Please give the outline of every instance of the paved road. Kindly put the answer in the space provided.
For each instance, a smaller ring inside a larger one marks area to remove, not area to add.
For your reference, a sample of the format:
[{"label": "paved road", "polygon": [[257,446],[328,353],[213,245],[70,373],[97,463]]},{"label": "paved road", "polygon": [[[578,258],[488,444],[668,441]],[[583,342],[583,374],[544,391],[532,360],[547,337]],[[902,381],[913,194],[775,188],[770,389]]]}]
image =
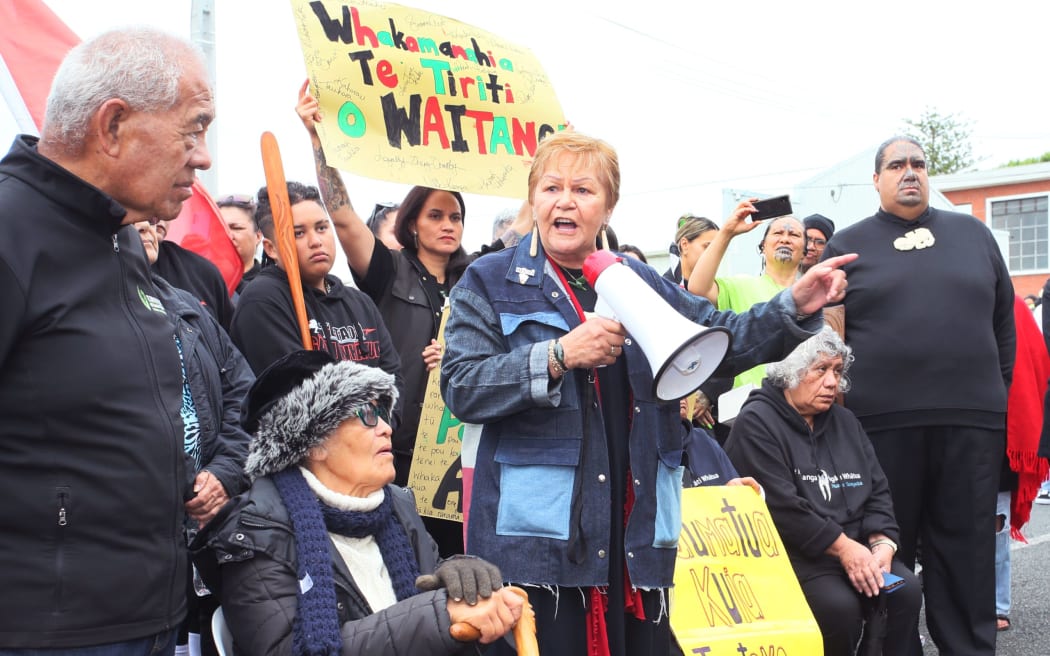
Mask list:
[{"label": "paved road", "polygon": [[[1050,505],[1034,505],[1032,517],[1024,532],[1029,544],[1013,543],[1011,556],[1012,564],[1012,629],[998,634],[996,656],[1045,656],[1050,654]],[[926,634],[925,656],[936,656],[938,652]]]}]

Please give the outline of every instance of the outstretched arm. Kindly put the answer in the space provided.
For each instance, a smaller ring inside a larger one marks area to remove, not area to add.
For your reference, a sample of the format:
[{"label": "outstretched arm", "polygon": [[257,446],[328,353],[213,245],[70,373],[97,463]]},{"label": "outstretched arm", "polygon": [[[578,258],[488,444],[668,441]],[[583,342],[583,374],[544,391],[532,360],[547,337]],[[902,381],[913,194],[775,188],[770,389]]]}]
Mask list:
[{"label": "outstretched arm", "polygon": [[825,306],[840,302],[845,296],[847,284],[846,275],[841,267],[857,259],[857,253],[851,253],[824,259],[816,265],[810,268],[790,289],[798,311],[802,315],[814,314]]},{"label": "outstretched arm", "polygon": [[689,291],[706,298],[717,307],[719,289],[715,279],[719,267],[731,240],[737,235],[749,232],[759,225],[746,219],[755,211],[751,198],[741,202],[726,220],[724,225],[711,243],[698,258],[686,283]]},{"label": "outstretched arm", "polygon": [[319,190],[349,264],[355,274],[363,278],[367,272],[376,240],[370,229],[353,208],[347,190],[339,172],[327,164],[315,124],[321,120],[318,101],[309,93],[309,81],[305,81],[300,91],[296,110],[311,138],[318,181]]}]

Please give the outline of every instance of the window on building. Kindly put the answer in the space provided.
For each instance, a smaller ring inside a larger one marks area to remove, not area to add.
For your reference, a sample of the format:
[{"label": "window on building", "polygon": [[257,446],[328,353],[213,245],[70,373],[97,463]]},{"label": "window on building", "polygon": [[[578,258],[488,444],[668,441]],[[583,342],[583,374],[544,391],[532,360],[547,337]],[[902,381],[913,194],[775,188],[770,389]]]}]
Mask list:
[{"label": "window on building", "polygon": [[1009,237],[1009,247],[1008,268],[1013,273],[1028,271],[1044,271],[1050,268],[1050,258],[1048,258],[1048,225],[1050,221],[1048,214],[1048,196],[1043,195],[990,201],[990,228],[1008,231]]}]

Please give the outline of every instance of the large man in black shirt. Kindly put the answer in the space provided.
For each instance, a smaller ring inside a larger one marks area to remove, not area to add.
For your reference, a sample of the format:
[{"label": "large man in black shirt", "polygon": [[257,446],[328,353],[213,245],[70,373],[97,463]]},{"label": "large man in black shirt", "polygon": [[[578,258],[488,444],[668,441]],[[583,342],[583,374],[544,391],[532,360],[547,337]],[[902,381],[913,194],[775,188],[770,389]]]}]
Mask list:
[{"label": "large man in black shirt", "polygon": [[[1004,452],[1006,399],[1014,360],[1013,286],[999,249],[987,226],[972,216],[930,208],[925,152],[914,139],[895,137],[881,145],[876,155],[874,181],[882,205],[876,214],[834,234],[822,256],[826,258],[854,251],[861,257],[844,267],[850,283],[845,300],[845,335],[857,358],[851,372],[853,387],[845,403],[861,419],[889,481],[902,537],[896,557],[913,566],[920,542],[927,624],[942,654],[993,655],[995,651],[994,556],[995,513],[999,471]],[[923,653],[916,634],[912,654]]]}]

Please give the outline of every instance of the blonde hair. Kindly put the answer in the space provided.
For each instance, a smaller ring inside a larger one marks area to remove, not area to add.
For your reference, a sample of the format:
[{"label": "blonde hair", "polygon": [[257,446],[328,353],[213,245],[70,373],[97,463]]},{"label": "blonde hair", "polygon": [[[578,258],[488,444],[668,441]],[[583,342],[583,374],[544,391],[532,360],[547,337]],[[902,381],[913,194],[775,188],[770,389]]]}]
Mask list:
[{"label": "blonde hair", "polygon": [[719,227],[715,222],[705,217],[699,217],[687,214],[679,218],[678,228],[675,235],[674,243],[679,244],[683,238],[691,242],[694,239],[709,231],[718,231]]},{"label": "blonde hair", "polygon": [[583,165],[596,168],[599,175],[599,181],[603,186],[608,196],[608,209],[612,209],[617,203],[619,198],[620,174],[618,159],[615,149],[606,142],[571,130],[549,134],[538,146],[531,166],[528,181],[528,194],[530,201],[540,177],[551,163],[561,155],[567,153],[575,155]]}]

